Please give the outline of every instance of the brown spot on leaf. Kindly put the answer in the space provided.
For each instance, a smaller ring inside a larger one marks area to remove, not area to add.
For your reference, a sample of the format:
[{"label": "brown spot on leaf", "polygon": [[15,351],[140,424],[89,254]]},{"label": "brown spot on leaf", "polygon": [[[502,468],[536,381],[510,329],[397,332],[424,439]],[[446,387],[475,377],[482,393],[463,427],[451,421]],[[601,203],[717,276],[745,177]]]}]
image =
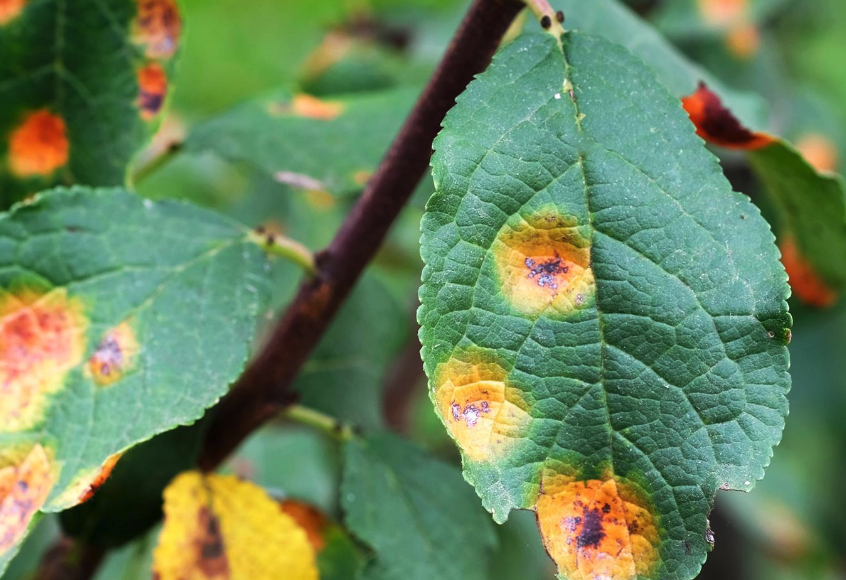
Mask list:
[{"label": "brown spot on leaf", "polygon": [[7,24],[19,16],[26,4],[26,0],[0,0],[0,26]]},{"label": "brown spot on leaf", "polygon": [[178,46],[182,26],[180,14],[175,0],[137,0],[138,8],[137,18],[134,24],[133,35],[134,42],[145,47],[145,54],[148,58],[161,59],[172,57]]},{"label": "brown spot on leaf", "polygon": [[21,462],[0,468],[0,555],[5,554],[23,538],[34,515],[44,504],[55,481],[55,472],[47,450],[37,443],[25,456]]},{"label": "brown spot on leaf", "polygon": [[194,537],[194,549],[196,553],[196,561],[203,578],[214,579],[226,579],[230,577],[229,564],[227,559],[223,537],[220,526],[220,521],[208,507],[202,506],[198,513],[198,528],[202,533]]},{"label": "brown spot on leaf", "polygon": [[491,357],[475,351],[458,354],[439,366],[435,374],[435,397],[440,414],[450,432],[466,456],[475,461],[489,461],[506,453],[524,434],[531,417],[521,391],[508,385],[506,370]]},{"label": "brown spot on leaf", "polygon": [[309,541],[316,553],[321,551],[325,546],[324,534],[329,522],[322,513],[312,506],[305,503],[293,500],[282,501],[280,505],[283,512],[292,517],[295,521],[305,532]]},{"label": "brown spot on leaf", "polygon": [[517,311],[530,316],[537,316],[543,313],[569,314],[591,303],[595,292],[595,284],[590,262],[590,243],[574,219],[562,216],[555,207],[549,207],[526,219],[518,217],[502,227],[492,247],[502,294]]},{"label": "brown spot on leaf", "polygon": [[16,176],[24,178],[38,176],[48,176],[68,162],[69,144],[66,133],[66,125],[62,118],[45,109],[29,113],[11,133],[9,141],[9,164],[11,172]]},{"label": "brown spot on leaf", "polygon": [[83,315],[81,303],[68,297],[62,288],[45,294],[27,290],[0,294],[0,432],[14,432],[30,428],[39,422],[49,395],[60,388],[67,372],[81,361],[84,354],[87,321]]},{"label": "brown spot on leaf", "polygon": [[603,480],[573,481],[560,477],[545,481],[537,503],[537,518],[546,549],[564,576],[570,580],[628,580],[651,575],[658,560],[659,531],[653,512],[636,487],[613,476]]},{"label": "brown spot on leaf", "polygon": [[139,351],[139,347],[134,330],[129,323],[125,322],[106,333],[88,362],[86,370],[86,374],[99,386],[103,387],[111,385],[122,379],[128,369],[132,367]]},{"label": "brown spot on leaf", "polygon": [[755,133],[744,127],[736,117],[722,103],[721,99],[702,82],[695,93],[682,99],[683,106],[697,129],[697,133],[708,142],[731,149],[750,150],[755,150],[763,148],[775,142],[773,137],[764,133]]},{"label": "brown spot on leaf", "polygon": [[161,110],[166,97],[168,85],[168,80],[165,72],[161,65],[157,63],[151,63],[142,67],[138,70],[137,77],[139,88],[139,93],[137,104],[140,110],[141,118],[147,121],[155,117]]},{"label": "brown spot on leaf", "polygon": [[785,236],[780,245],[782,256],[782,262],[788,275],[791,288],[798,298],[808,305],[820,308],[826,308],[834,305],[838,298],[837,292],[827,286],[816,272],[811,264],[801,254],[793,238]]},{"label": "brown spot on leaf", "polygon": [[836,146],[831,139],[822,135],[813,133],[805,135],[796,142],[796,148],[809,164],[820,173],[832,173],[837,171],[839,162],[838,157],[838,151]]}]

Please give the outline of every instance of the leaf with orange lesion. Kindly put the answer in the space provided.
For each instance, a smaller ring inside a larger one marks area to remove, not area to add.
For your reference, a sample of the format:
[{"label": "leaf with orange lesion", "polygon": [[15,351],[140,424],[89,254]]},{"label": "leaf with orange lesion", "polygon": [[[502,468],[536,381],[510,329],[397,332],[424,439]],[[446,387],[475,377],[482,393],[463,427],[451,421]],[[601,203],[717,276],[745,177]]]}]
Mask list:
[{"label": "leaf with orange lesion", "polygon": [[720,97],[703,82],[694,93],[682,98],[682,103],[690,118],[696,127],[699,135],[708,142],[730,149],[749,150],[756,150],[764,148],[776,142],[776,138],[765,133],[755,132],[745,127],[729,109],[724,106]]},{"label": "leaf with orange lesion", "polygon": [[133,29],[133,38],[136,43],[143,46],[146,57],[156,59],[164,59],[172,57],[176,52],[181,34],[182,22],[178,7],[175,0],[137,0],[138,11]]},{"label": "leaf with orange lesion", "polygon": [[55,481],[56,469],[46,448],[36,443],[28,452],[13,454],[18,456],[17,461],[8,462],[9,450],[3,450],[7,457],[0,456],[0,555],[8,552],[24,537],[33,518],[37,512],[45,503]]},{"label": "leaf with orange lesion", "polygon": [[610,475],[604,479],[577,481],[555,476],[550,480],[545,480],[536,508],[538,525],[547,551],[568,580],[633,580],[643,577],[654,577],[655,568],[659,561],[658,549],[660,538],[658,523],[653,511],[631,483]]},{"label": "leaf with orange lesion", "polygon": [[62,117],[46,109],[42,109],[27,114],[13,130],[9,138],[9,167],[15,176],[23,178],[35,176],[48,176],[68,163],[70,145],[67,136],[66,123]]},{"label": "leaf with orange lesion", "polygon": [[49,292],[43,292],[24,286],[0,294],[0,396],[0,432],[14,432],[29,429],[41,420],[49,396],[60,388],[67,373],[83,359],[85,347],[85,333],[88,323],[80,300],[69,297],[64,289],[59,288]]},{"label": "leaf with orange lesion", "polygon": [[17,18],[23,10],[28,0],[0,0],[0,26],[7,24]]},{"label": "leaf with orange lesion", "polygon": [[240,480],[232,476],[204,475],[197,472],[186,472],[176,478],[165,491],[164,500],[165,521],[154,556],[153,570],[158,580],[257,580],[283,578],[294,580],[318,580],[314,551],[305,532],[291,516],[287,515],[265,491],[251,483]]}]

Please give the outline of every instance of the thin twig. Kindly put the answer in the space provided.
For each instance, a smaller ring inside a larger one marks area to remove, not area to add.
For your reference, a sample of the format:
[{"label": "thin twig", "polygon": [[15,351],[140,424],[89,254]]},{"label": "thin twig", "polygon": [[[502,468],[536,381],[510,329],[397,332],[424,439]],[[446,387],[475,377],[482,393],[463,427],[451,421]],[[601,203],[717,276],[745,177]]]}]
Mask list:
[{"label": "thin twig", "polygon": [[132,177],[133,184],[137,186],[138,184],[170,162],[183,148],[183,143],[177,141],[170,144],[166,149],[136,170]]},{"label": "thin twig", "polygon": [[314,254],[304,245],[297,241],[279,234],[266,231],[264,228],[260,227],[250,233],[250,237],[252,241],[259,245],[269,254],[285,258],[291,261],[297,265],[310,275],[315,275],[317,272],[317,268]]},{"label": "thin twig", "polygon": [[348,440],[354,437],[356,431],[353,427],[340,422],[334,417],[316,410],[299,405],[292,405],[285,410],[283,417],[287,419],[313,428],[342,441]]},{"label": "thin twig", "polygon": [[220,464],[248,435],[292,401],[290,390],[292,383],[368,263],[372,259],[394,221],[427,168],[433,141],[447,112],[475,74],[485,69],[509,26],[524,5],[516,0],[474,0],[439,66],[372,179],[327,250],[317,256],[318,275],[304,284],[270,336],[264,347],[216,410],[200,462],[201,469],[211,470]]},{"label": "thin twig", "polygon": [[66,536],[60,536],[55,543],[46,550],[34,578],[38,580],[87,580],[95,576],[105,556],[104,549],[81,543]]}]

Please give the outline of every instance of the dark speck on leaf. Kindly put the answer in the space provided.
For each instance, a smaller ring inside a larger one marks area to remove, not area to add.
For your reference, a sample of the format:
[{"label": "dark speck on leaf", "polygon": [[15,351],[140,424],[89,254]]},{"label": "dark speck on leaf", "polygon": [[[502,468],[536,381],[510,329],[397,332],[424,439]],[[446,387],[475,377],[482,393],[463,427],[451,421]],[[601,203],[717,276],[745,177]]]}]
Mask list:
[{"label": "dark speck on leaf", "polygon": [[548,15],[544,15],[546,16],[543,16],[540,22],[541,26],[545,29],[549,29],[551,27],[552,23],[551,19]]},{"label": "dark speck on leaf", "polygon": [[559,23],[563,23],[565,20],[565,16],[564,12],[560,10],[556,12],[556,18]]},{"label": "dark speck on leaf", "polygon": [[591,547],[596,548],[605,536],[605,533],[602,526],[603,522],[603,517],[602,512],[598,509],[584,509],[584,521],[582,530],[577,539],[577,544],[579,548]]}]

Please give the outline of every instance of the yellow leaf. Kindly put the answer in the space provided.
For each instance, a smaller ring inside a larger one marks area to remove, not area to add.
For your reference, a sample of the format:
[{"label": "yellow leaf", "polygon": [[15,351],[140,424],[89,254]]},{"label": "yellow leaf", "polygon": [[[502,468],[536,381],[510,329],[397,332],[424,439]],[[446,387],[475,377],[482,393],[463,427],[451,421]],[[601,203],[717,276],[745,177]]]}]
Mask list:
[{"label": "yellow leaf", "polygon": [[232,476],[204,475],[198,472],[186,472],[179,476],[169,485],[164,494],[165,521],[154,556],[153,569],[158,580],[275,580],[282,577],[288,580],[317,580],[318,576],[313,549],[304,530],[271,499],[261,488]]}]

